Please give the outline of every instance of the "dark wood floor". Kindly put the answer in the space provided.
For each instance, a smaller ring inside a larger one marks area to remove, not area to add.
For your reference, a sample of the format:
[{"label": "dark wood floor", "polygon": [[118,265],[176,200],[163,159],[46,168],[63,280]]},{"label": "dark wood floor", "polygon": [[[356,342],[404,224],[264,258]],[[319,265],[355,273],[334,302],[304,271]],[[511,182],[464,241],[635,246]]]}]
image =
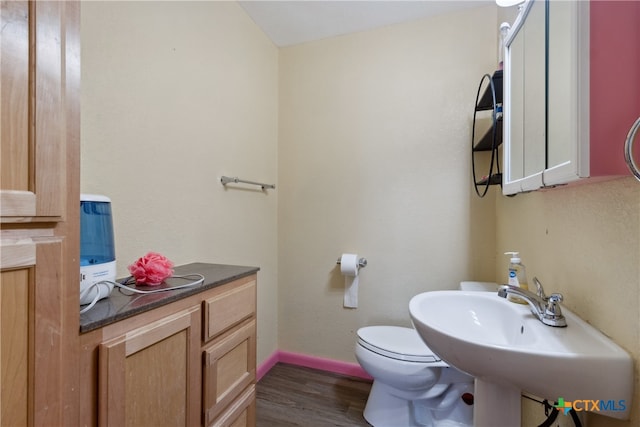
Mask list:
[{"label": "dark wood floor", "polygon": [[369,426],[362,414],[372,383],[360,379],[297,366],[278,363],[257,383],[257,427],[275,427],[298,426],[313,427],[336,426]]}]

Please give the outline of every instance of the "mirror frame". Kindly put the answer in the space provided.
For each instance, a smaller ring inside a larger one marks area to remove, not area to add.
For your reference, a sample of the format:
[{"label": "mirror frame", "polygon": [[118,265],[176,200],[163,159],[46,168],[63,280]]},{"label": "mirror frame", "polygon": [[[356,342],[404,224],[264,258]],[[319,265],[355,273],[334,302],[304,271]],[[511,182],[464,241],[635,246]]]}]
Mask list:
[{"label": "mirror frame", "polygon": [[512,74],[511,59],[512,55],[511,46],[517,35],[522,31],[527,18],[533,6],[534,0],[526,0],[507,36],[505,40],[504,53],[505,57],[504,66],[503,110],[504,114],[503,119],[503,194],[507,195],[536,189],[542,186],[542,170],[538,173],[520,178],[510,180],[512,171],[511,162],[512,147],[511,142],[511,128],[512,120],[511,116],[512,100],[511,86],[512,84]]},{"label": "mirror frame", "polygon": [[[509,179],[512,169],[510,164],[511,146],[511,84],[512,80],[511,59],[511,44],[516,36],[523,28],[534,1],[548,1],[546,0],[526,0],[505,40],[504,82],[503,129],[504,138],[503,159],[503,194],[508,195],[564,184],[589,176],[589,86],[590,82],[589,73],[590,60],[589,53],[589,2],[577,2],[576,19],[576,31],[572,35],[572,45],[577,47],[575,77],[572,82],[575,86],[571,92],[577,94],[575,122],[568,125],[575,126],[576,139],[566,142],[570,145],[569,150],[571,158],[551,168],[546,167],[539,172],[513,180]],[[554,142],[547,133],[545,137],[545,151],[549,144]],[[548,15],[545,19],[545,32],[548,32]],[[545,98],[545,107],[549,113],[549,100]],[[544,65],[548,71],[545,79],[549,79],[549,75],[548,62]],[[545,52],[545,62],[549,57],[548,52]],[[550,48],[548,41],[546,49]]]}]

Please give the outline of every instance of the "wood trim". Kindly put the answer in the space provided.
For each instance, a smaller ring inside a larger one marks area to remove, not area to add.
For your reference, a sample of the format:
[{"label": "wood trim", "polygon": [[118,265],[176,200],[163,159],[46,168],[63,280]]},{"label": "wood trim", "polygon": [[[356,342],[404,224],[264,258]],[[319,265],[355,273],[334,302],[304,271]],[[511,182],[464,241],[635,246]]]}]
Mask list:
[{"label": "wood trim", "polygon": [[33,419],[34,425],[63,425],[62,414],[61,393],[63,381],[61,367],[64,362],[62,353],[63,349],[62,340],[64,326],[61,320],[62,316],[61,296],[64,292],[67,284],[63,279],[62,262],[64,255],[62,238],[51,238],[53,239],[38,242],[36,246],[36,257],[38,261],[35,268],[35,282],[33,288],[33,302],[30,308],[34,323],[33,366],[33,373],[31,394],[33,398]]},{"label": "wood trim", "polygon": [[124,400],[126,397],[124,392],[125,380],[125,372],[126,352],[124,340],[121,339],[116,342],[112,342],[108,345],[104,344],[99,347],[98,368],[99,372],[98,417],[98,426],[124,426],[125,413]]},{"label": "wood trim", "polygon": [[192,323],[191,314],[199,309],[196,307],[185,312],[181,312],[163,319],[131,332],[130,334],[126,334],[122,339],[125,343],[125,356],[128,356],[141,350],[178,332],[191,326]]},{"label": "wood trim", "polygon": [[65,31],[64,2],[35,2],[35,56],[33,65],[35,74],[34,88],[37,101],[30,120],[34,130],[34,182],[32,188],[36,195],[36,215],[41,216],[63,216],[67,195],[63,184],[67,181],[64,173],[66,166],[66,111],[64,103],[65,81],[65,48],[66,36]]},{"label": "wood trim", "polygon": [[24,227],[20,225],[15,225],[11,226],[5,225],[5,228],[0,229],[0,240],[12,241],[24,239],[33,239],[47,237],[51,237],[56,235],[54,228],[48,228],[47,224],[37,224],[43,227],[15,228],[8,228],[11,227]]},{"label": "wood trim", "polygon": [[[15,217],[19,218],[32,216],[36,216],[36,197],[34,192],[13,190],[0,190],[0,215],[3,217],[1,222],[9,222],[9,218],[4,217]],[[26,222],[25,220],[13,219],[17,222]]]},{"label": "wood trim", "polygon": [[81,70],[80,57],[80,17],[81,3],[77,1],[65,1],[60,3],[64,10],[61,36],[64,40],[63,83],[63,103],[61,107],[65,113],[62,132],[64,148],[63,157],[64,161],[62,170],[57,172],[63,181],[61,203],[67,203],[63,208],[64,213],[62,222],[56,224],[56,235],[64,235],[63,248],[63,278],[59,296],[62,308],[61,318],[62,326],[62,360],[60,368],[64,381],[60,389],[61,398],[63,406],[63,421],[61,425],[70,426],[79,426],[79,408],[81,400],[87,398],[79,393],[79,317],[78,313],[79,305],[80,205],[80,77]]},{"label": "wood trim", "polygon": [[25,239],[15,240],[2,239],[0,242],[0,247],[1,251],[0,256],[0,264],[3,270],[8,269],[28,267],[36,264],[36,244],[32,239],[26,238]]},{"label": "wood trim", "polygon": [[98,424],[98,404],[99,388],[98,384],[99,368],[99,345],[102,340],[101,329],[97,329],[79,336],[79,356],[79,386],[77,390],[77,399],[74,404],[78,410],[78,418],[76,423],[67,423],[66,425],[93,427]]}]

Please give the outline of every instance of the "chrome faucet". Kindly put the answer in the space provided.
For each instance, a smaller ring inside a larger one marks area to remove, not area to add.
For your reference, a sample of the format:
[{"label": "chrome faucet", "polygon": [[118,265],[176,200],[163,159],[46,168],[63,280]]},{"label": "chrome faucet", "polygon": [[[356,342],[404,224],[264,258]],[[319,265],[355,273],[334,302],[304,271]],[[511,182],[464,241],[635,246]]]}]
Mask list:
[{"label": "chrome faucet", "polygon": [[562,315],[561,308],[559,303],[563,301],[563,296],[558,293],[554,293],[547,297],[544,292],[542,285],[535,276],[532,280],[536,286],[537,292],[536,294],[516,286],[506,285],[500,286],[498,290],[498,296],[505,298],[510,294],[523,299],[529,304],[531,311],[540,321],[546,325],[557,327],[567,327],[565,316]]}]

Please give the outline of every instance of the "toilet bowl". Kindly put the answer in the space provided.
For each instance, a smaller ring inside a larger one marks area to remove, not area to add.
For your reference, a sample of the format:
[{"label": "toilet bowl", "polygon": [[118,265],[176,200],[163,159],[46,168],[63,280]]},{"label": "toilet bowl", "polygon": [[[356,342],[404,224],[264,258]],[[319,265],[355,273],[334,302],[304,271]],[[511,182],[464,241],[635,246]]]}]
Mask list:
[{"label": "toilet bowl", "polygon": [[394,326],[370,326],[361,328],[357,332],[358,339],[355,352],[356,358],[361,366],[374,380],[364,412],[365,419],[375,427],[402,427],[427,426],[432,427],[473,426],[473,377],[447,365],[428,348],[414,329]]}]

